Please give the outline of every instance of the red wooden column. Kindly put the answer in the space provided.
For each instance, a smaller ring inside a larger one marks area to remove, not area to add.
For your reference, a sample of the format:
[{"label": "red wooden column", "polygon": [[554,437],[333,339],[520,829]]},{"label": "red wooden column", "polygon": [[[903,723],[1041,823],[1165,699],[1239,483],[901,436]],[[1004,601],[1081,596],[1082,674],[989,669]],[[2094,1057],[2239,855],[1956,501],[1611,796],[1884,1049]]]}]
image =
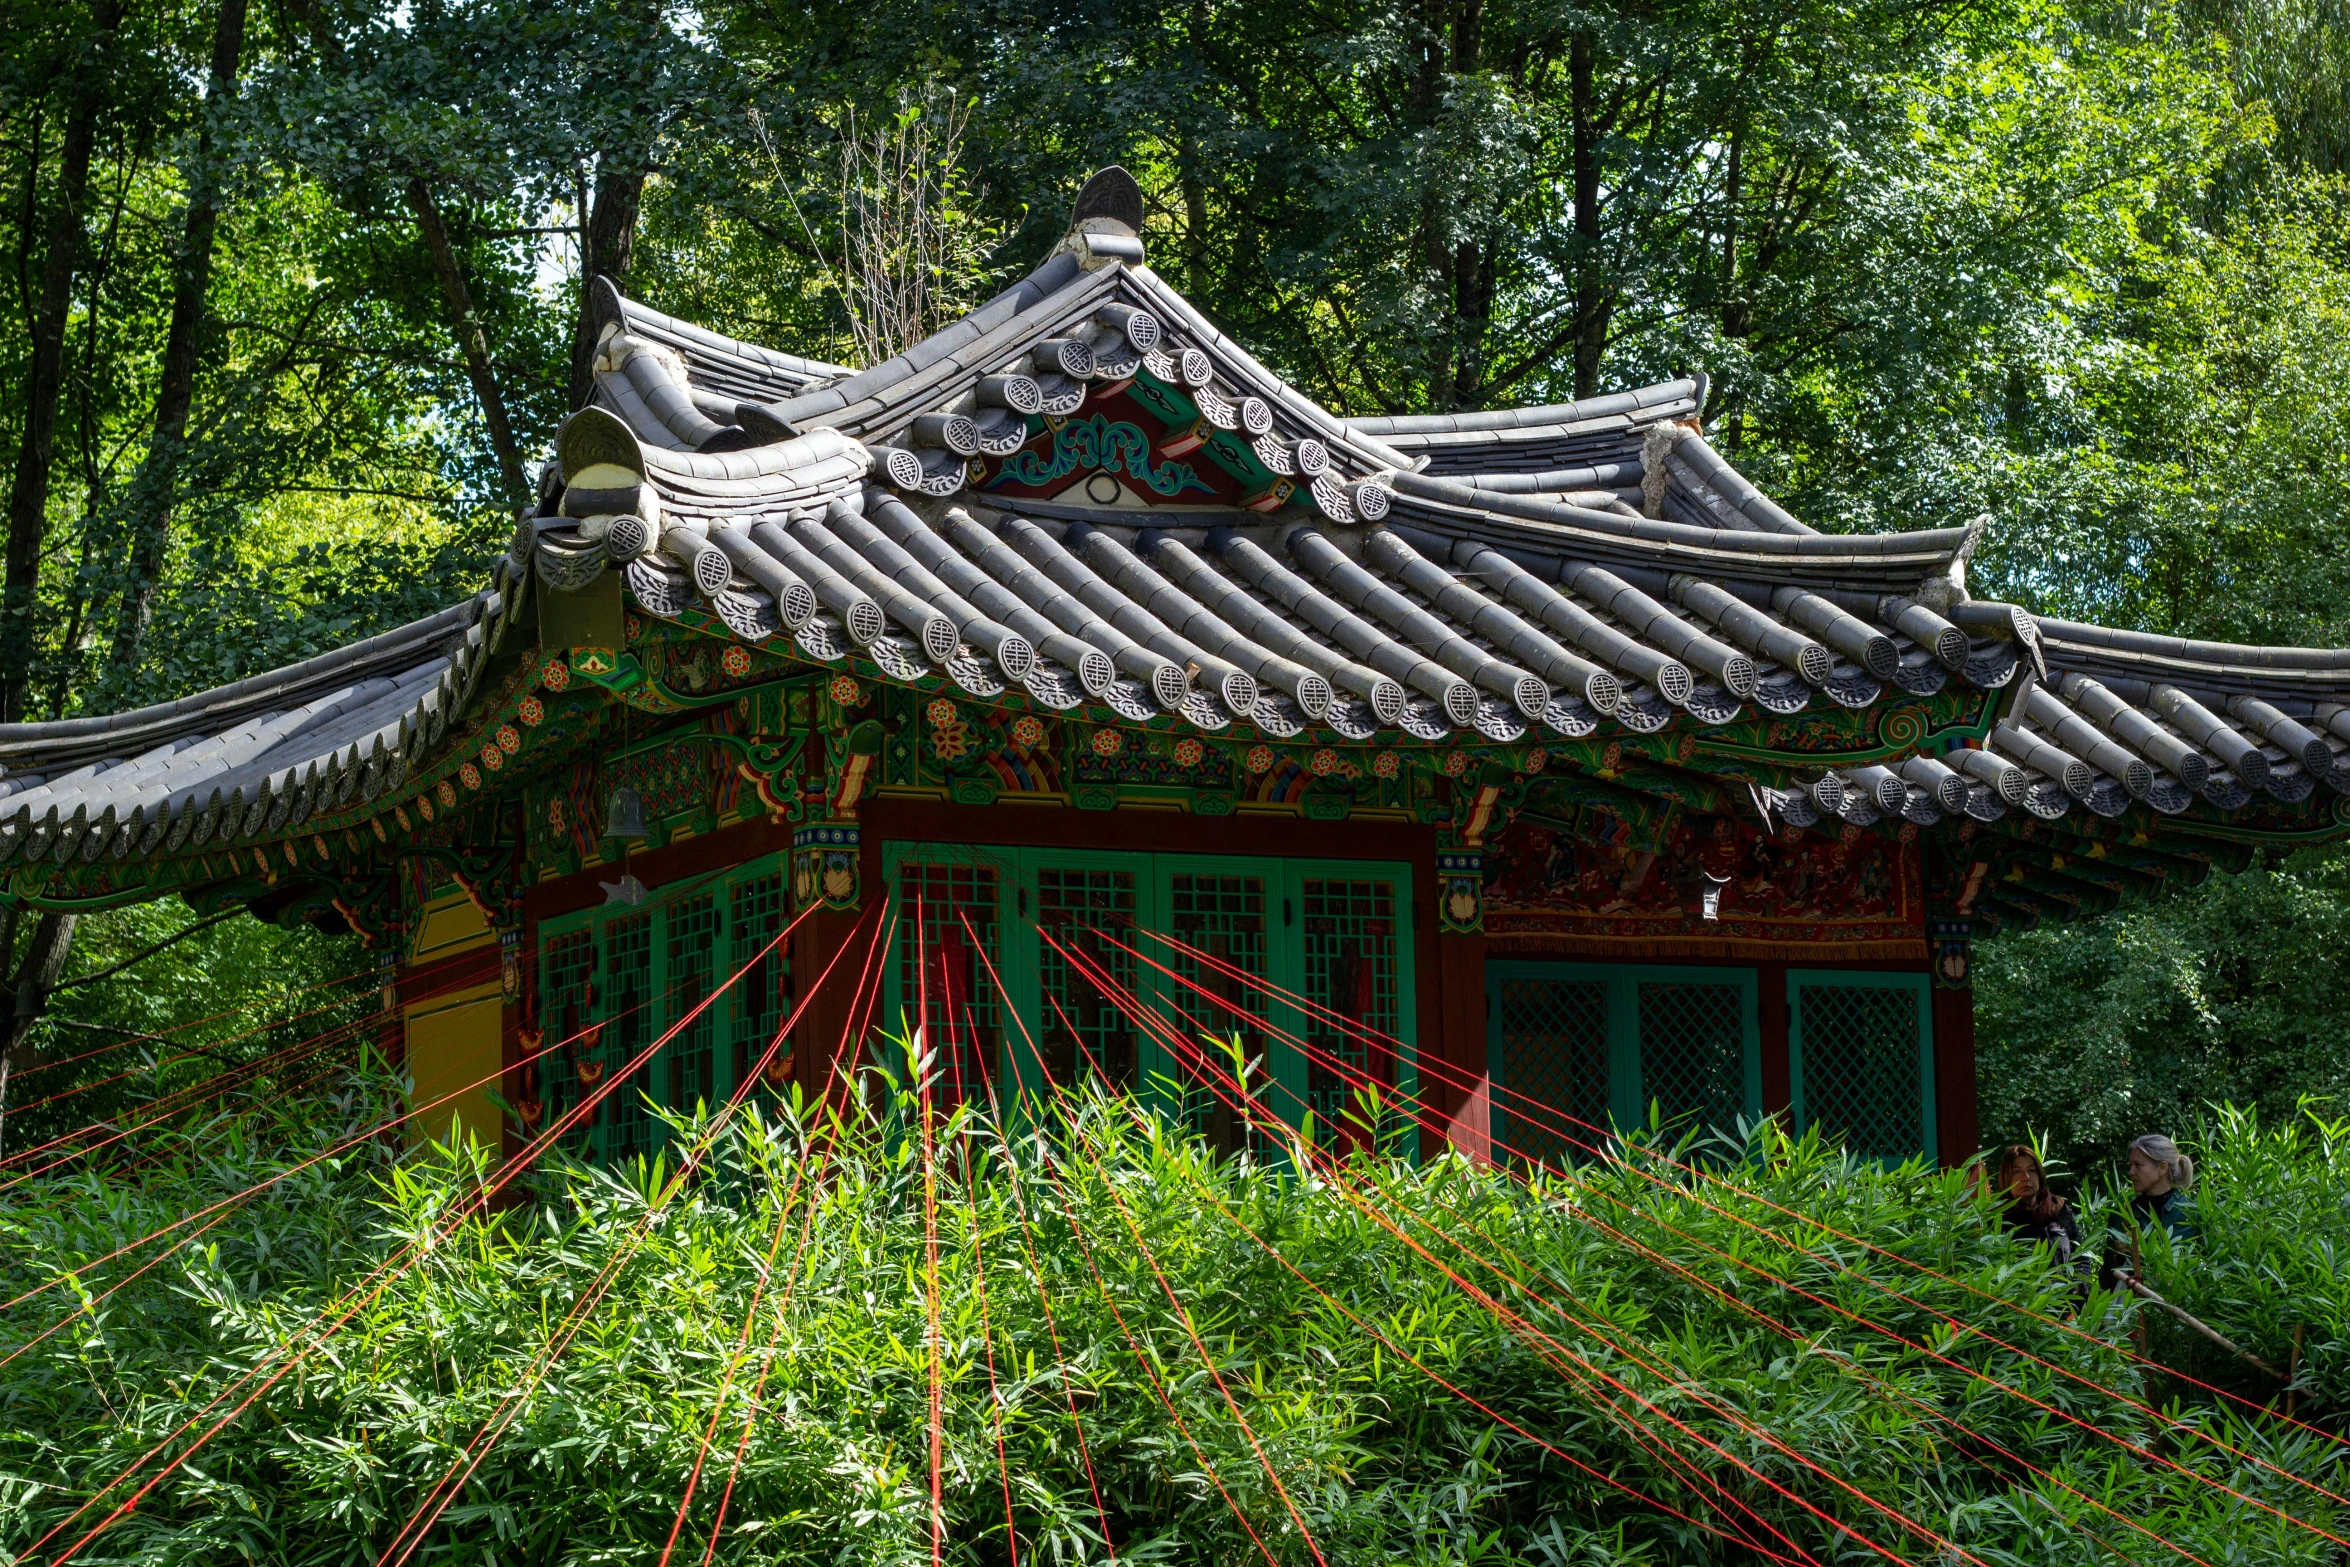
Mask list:
[{"label": "red wooden column", "polygon": [[1931,1013],[1939,1159],[1946,1166],[1959,1166],[1978,1151],[1979,1134],[1973,999],[1971,984],[1971,922],[1964,919],[1935,919],[1929,925],[1932,959]]},{"label": "red wooden column", "polygon": [[857,823],[829,822],[802,827],[793,835],[791,885],[795,909],[807,911],[792,936],[790,957],[793,1006],[808,1001],[792,1036],[794,1078],[811,1104],[827,1098],[839,1105],[843,1074],[853,1080],[860,1061],[863,1025],[874,1015],[874,995],[887,954],[875,944],[869,912],[882,901],[878,840],[864,842]]},{"label": "red wooden column", "polygon": [[1432,944],[1436,961],[1424,967],[1426,982],[1435,992],[1435,1027],[1423,1027],[1424,1049],[1443,1064],[1419,1074],[1424,1111],[1422,1157],[1435,1155],[1444,1141],[1480,1163],[1491,1159],[1491,1099],[1485,967],[1487,941],[1482,926],[1482,852],[1439,849],[1434,856],[1434,887],[1421,898],[1434,907],[1433,940],[1420,943],[1423,955]]}]

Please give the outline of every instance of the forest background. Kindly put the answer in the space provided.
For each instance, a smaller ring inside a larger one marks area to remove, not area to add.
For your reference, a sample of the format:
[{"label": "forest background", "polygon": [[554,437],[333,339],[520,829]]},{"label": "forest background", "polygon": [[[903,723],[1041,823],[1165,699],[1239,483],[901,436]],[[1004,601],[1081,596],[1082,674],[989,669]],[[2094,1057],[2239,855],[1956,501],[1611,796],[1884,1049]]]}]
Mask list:
[{"label": "forest background", "polygon": [[[680,6],[661,0],[3,0],[0,9],[0,233],[12,329],[0,335],[0,452],[10,483],[0,626],[0,722],[161,700],[286,662],[420,615],[472,590],[584,374],[582,272],[713,328],[825,358],[856,359],[858,326],[844,303],[843,137],[906,121],[962,125],[938,308],[977,298],[1042,256],[1086,171],[1122,161],[1145,185],[1153,263],[1213,317],[1324,403],[1347,413],[1560,400],[1702,367],[1719,441],[1798,516],[1837,531],[1988,524],[1972,586],[2045,612],[2183,636],[2350,645],[2350,5],[2333,0],[1635,0],[1599,7],[1523,2],[905,0]],[[2221,1098],[2283,1116],[2350,1079],[2350,851],[2273,852],[2247,873],[2089,926],[2003,936],[1980,947],[1977,975],[1986,1136],[2045,1131],[2076,1169]],[[97,975],[187,924],[177,905],[0,926],[18,1055],[75,1049],[359,966],[339,942],[238,920],[212,927],[119,977],[46,995],[46,980]]]}]

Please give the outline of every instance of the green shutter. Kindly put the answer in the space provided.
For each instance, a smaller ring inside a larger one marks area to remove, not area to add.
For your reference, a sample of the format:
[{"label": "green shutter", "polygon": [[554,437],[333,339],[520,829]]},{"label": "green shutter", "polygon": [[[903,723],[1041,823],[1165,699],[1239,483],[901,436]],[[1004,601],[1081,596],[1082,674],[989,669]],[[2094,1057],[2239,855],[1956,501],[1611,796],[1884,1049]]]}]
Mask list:
[{"label": "green shutter", "polygon": [[1894,1162],[1937,1152],[1933,1091],[1929,985],[1924,975],[1796,970],[1789,973],[1791,1105],[1799,1133],[1815,1126],[1859,1157]]},{"label": "green shutter", "polygon": [[1488,1070],[1492,1080],[1490,1120],[1495,1156],[1555,1162],[1588,1155],[1602,1125],[1645,1126],[1652,1107],[1673,1131],[1730,1132],[1762,1115],[1757,981],[1753,970],[1691,966],[1576,964],[1495,959],[1487,964]]},{"label": "green shutter", "polygon": [[1601,980],[1504,974],[1492,990],[1494,1079],[1515,1094],[1495,1093],[1491,1120],[1495,1157],[1560,1167],[1584,1156],[1599,1142],[1611,1117],[1611,1050],[1607,985]]}]

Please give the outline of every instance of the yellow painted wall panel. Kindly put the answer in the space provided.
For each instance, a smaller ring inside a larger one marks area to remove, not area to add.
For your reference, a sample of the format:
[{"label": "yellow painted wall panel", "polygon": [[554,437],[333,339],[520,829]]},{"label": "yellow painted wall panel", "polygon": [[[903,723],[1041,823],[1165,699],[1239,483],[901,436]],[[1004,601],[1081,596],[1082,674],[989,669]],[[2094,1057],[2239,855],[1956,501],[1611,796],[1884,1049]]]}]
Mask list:
[{"label": "yellow painted wall panel", "polygon": [[407,1061],[416,1106],[425,1106],[464,1087],[450,1102],[425,1109],[410,1123],[413,1138],[446,1140],[454,1117],[476,1138],[497,1147],[502,1119],[490,1095],[499,1087],[494,1075],[501,1065],[502,1000],[497,984],[412,1008],[406,1018]]},{"label": "yellow painted wall panel", "polygon": [[421,913],[411,954],[414,959],[446,956],[462,950],[487,944],[492,938],[492,932],[472,899],[461,892],[435,899]]}]

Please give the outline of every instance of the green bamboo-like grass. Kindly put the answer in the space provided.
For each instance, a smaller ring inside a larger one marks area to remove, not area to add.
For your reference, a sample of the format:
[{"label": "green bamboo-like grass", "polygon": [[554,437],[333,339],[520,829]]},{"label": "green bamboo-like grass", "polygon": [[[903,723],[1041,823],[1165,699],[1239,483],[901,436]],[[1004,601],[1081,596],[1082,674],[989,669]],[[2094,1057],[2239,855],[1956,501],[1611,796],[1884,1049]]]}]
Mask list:
[{"label": "green bamboo-like grass", "polygon": [[[1765,1127],[1743,1149],[1632,1137],[1616,1160],[1531,1184],[1463,1162],[1357,1157],[1334,1174],[1214,1156],[1120,1100],[1089,1093],[1005,1131],[971,1113],[924,1125],[921,1102],[881,1076],[846,1117],[769,1104],[718,1131],[690,1180],[672,1155],[621,1173],[550,1164],[524,1202],[439,1232],[487,1173],[473,1148],[398,1154],[374,1142],[275,1186],[115,1294],[94,1299],[152,1252],[134,1253],[1,1314],[0,1425],[0,1552],[25,1549],[388,1257],[429,1240],[421,1259],[75,1559],[90,1562],[373,1563],[488,1421],[513,1418],[413,1559],[489,1563],[657,1562],[720,1395],[728,1394],[673,1560],[697,1563],[731,1479],[719,1561],[912,1564],[932,1557],[930,1405],[934,1354],[941,1397],[944,1556],[1007,1564],[1006,1490],[1022,1562],[1104,1561],[1103,1517],[1122,1561],[1229,1563],[1274,1560],[1335,1563],[1672,1563],[1761,1561],[1708,1526],[1772,1543],[1771,1528],[1822,1562],[1883,1561],[1853,1531],[1913,1562],[2339,1562],[2343,1548],[2256,1505],[2350,1535],[2350,1511],[2290,1476],[2350,1495],[2333,1443],[2133,1363],[2137,1311],[2016,1246],[1959,1174],[1863,1164]],[[2223,1114],[2202,1138],[2204,1238],[2148,1260],[2163,1293],[2279,1362],[2303,1330],[2301,1413],[2328,1429],[2350,1401],[2338,1246],[2350,1238],[2350,1127],[2316,1118],[2275,1130]],[[338,1094],[258,1111],[117,1183],[89,1173],[18,1191],[0,1219],[0,1286],[14,1296],[368,1124],[398,1084],[358,1074]],[[2259,1401],[2278,1389],[2169,1322],[2147,1319],[2151,1355]],[[545,1349],[605,1272],[610,1286],[550,1366]],[[753,1390],[760,1396],[738,1474],[732,1460]],[[2094,1389],[2105,1386],[2168,1411],[2153,1418]],[[105,1507],[30,1556],[49,1561]],[[1940,1538],[1904,1532],[1856,1491]],[[1906,1268],[1835,1231],[1931,1267]]]}]

